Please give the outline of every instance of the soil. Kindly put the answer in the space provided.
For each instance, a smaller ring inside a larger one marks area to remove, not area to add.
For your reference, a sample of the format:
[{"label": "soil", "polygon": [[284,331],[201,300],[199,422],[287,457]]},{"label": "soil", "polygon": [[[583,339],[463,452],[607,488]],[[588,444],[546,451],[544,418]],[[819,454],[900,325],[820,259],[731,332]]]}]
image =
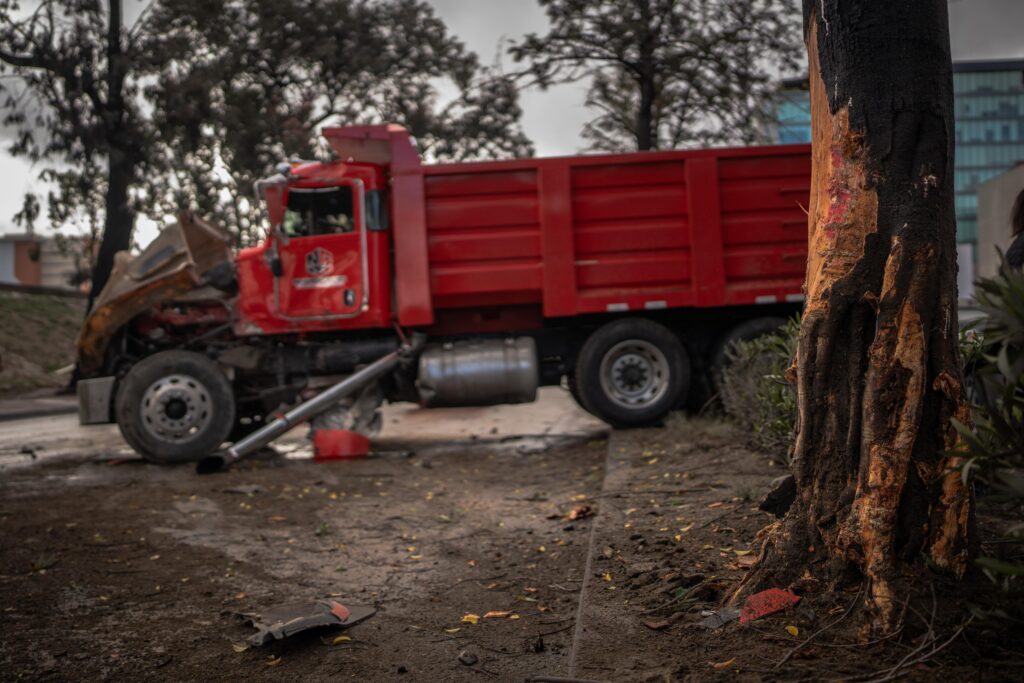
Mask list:
[{"label": "soil", "polygon": [[0,398],[19,395],[26,390],[64,386],[68,379],[53,372],[74,363],[74,343],[84,318],[86,302],[84,298],[59,296],[12,291],[0,291],[0,366]]},{"label": "soil", "polygon": [[[0,487],[0,680],[201,680],[520,681],[559,677],[606,681],[885,679],[890,668],[910,679],[1024,680],[1024,650],[1003,621],[985,613],[1013,604],[979,575],[956,585],[926,571],[907,606],[905,626],[894,638],[868,645],[858,642],[861,614],[856,590],[807,596],[794,608],[741,627],[736,621],[714,631],[696,625],[728,597],[748,570],[758,531],[773,520],[755,504],[783,470],[743,445],[742,435],[721,421],[676,419],[662,429],[614,432],[606,439],[557,443],[546,449],[518,448],[515,442],[466,444],[330,464],[283,459],[249,463],[225,474],[199,477],[189,467],[161,468],[134,459],[70,458],[6,471]],[[377,614],[349,630],[323,629],[237,652],[254,630],[238,615],[329,596],[343,603],[376,606]],[[987,507],[979,517],[986,538],[997,533],[1003,523]],[[956,636],[932,658],[921,656]]]}]

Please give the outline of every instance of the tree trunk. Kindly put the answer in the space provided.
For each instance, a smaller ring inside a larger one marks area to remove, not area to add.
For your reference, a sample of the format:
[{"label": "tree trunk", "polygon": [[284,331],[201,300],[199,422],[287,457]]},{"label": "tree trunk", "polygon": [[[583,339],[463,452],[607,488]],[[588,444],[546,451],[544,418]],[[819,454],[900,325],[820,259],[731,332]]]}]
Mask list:
[{"label": "tree trunk", "polygon": [[106,51],[107,71],[106,75],[107,97],[102,113],[108,160],[108,172],[103,235],[92,275],[88,306],[89,310],[110,277],[116,253],[130,248],[134,218],[129,199],[129,189],[134,177],[136,158],[131,134],[127,129],[127,113],[124,98],[124,88],[127,66],[122,44],[122,13],[121,0],[108,0],[108,30]]},{"label": "tree trunk", "polygon": [[97,258],[93,271],[88,304],[90,309],[93,302],[107,282],[111,273],[116,253],[130,248],[134,221],[134,215],[129,202],[129,190],[134,173],[134,165],[124,152],[112,148],[108,154],[108,178],[105,202],[105,216],[103,233]]},{"label": "tree trunk", "polygon": [[957,472],[959,440],[949,418],[967,421],[958,342],[953,169],[952,83],[946,0],[919,0],[915,2],[804,0],[804,13],[811,93],[813,160],[806,300],[795,363],[799,416],[793,466],[797,495],[785,518],[769,528],[758,566],[741,590],[748,591],[771,586],[791,586],[801,590],[826,590],[850,578],[867,580],[867,604],[875,626],[884,633],[896,625],[900,595],[911,565],[924,552],[939,567],[960,576],[966,569],[971,499]]},{"label": "tree trunk", "polygon": [[654,128],[654,119],[653,112],[655,97],[655,86],[653,76],[644,76],[640,83],[640,100],[638,104],[636,129],[638,151],[645,151],[655,149],[657,140]]}]

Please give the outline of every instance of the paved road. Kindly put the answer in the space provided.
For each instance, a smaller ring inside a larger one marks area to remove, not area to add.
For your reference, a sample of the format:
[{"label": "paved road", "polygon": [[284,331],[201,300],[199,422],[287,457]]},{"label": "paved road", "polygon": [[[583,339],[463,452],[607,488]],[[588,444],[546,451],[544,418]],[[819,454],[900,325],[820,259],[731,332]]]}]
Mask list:
[{"label": "paved road", "polygon": [[[403,403],[383,407],[384,429],[374,443],[377,450],[422,449],[459,442],[493,441],[511,448],[525,449],[554,440],[600,434],[607,429],[606,425],[579,408],[566,391],[556,387],[547,387],[540,390],[538,401],[530,404],[473,408],[423,409],[414,404]],[[74,414],[63,414],[0,422],[0,472],[58,458],[88,459],[117,457],[132,458],[138,457],[124,444],[115,425],[80,426]],[[275,443],[291,457],[311,457],[305,427],[300,426]]]}]

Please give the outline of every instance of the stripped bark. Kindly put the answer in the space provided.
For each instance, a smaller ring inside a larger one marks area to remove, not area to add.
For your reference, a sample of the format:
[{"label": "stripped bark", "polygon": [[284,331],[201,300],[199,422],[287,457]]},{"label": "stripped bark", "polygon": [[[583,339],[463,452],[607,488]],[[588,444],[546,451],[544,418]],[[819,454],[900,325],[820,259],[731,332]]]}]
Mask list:
[{"label": "stripped bark", "polygon": [[795,364],[799,418],[793,465],[797,496],[786,517],[768,529],[758,566],[741,591],[782,584],[803,590],[830,589],[843,582],[867,580],[866,599],[873,625],[882,632],[894,628],[902,582],[923,564],[915,561],[926,553],[936,566],[959,576],[966,570],[971,500],[957,470],[959,442],[949,418],[967,419],[958,343],[953,168],[952,82],[945,0],[889,1],[804,0],[805,36],[808,50],[813,139],[813,168],[805,310]]}]

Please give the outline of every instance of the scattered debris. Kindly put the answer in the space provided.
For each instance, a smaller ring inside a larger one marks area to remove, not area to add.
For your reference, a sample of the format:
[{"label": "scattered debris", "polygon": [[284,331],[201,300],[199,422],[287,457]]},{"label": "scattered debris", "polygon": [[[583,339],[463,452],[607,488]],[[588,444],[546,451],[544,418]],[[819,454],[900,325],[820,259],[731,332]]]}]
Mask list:
[{"label": "scattered debris", "polygon": [[569,512],[567,516],[570,521],[576,521],[588,518],[595,514],[591,505],[587,504],[582,504],[576,506]]},{"label": "scattered debris", "polygon": [[465,614],[462,618],[461,622],[469,624],[476,624],[480,621],[480,616],[475,614]]},{"label": "scattered debris", "polygon": [[727,607],[709,615],[699,623],[700,626],[711,630],[715,630],[720,628],[726,624],[736,620],[740,618],[740,611],[733,607]]},{"label": "scattered debris", "polygon": [[483,616],[485,619],[490,618],[505,618],[509,617],[513,613],[510,611],[487,611]]},{"label": "scattered debris", "polygon": [[249,639],[249,643],[254,646],[262,646],[275,639],[282,639],[308,629],[328,626],[349,627],[361,622],[373,615],[377,611],[371,606],[346,606],[331,599],[310,603],[271,609],[261,615],[255,614],[241,615],[249,619],[258,632]]},{"label": "scattered debris", "polygon": [[741,611],[740,618],[740,623],[745,624],[760,618],[782,611],[798,603],[801,598],[789,591],[777,588],[771,588],[752,595],[748,597]]},{"label": "scattered debris", "polygon": [[727,669],[731,667],[735,662],[737,658],[733,658],[726,661],[716,663],[714,662],[708,662],[711,667],[715,669]]},{"label": "scattered debris", "polygon": [[773,514],[778,518],[783,517],[796,498],[796,487],[793,475],[785,475],[772,481],[772,489],[758,506],[760,510]]},{"label": "scattered debris", "polygon": [[474,653],[464,650],[458,655],[458,659],[461,664],[468,666],[472,666],[478,663],[479,659]]},{"label": "scattered debris", "polygon": [[231,487],[222,490],[226,493],[252,496],[263,492],[264,489],[258,485],[240,485],[242,486]]}]

